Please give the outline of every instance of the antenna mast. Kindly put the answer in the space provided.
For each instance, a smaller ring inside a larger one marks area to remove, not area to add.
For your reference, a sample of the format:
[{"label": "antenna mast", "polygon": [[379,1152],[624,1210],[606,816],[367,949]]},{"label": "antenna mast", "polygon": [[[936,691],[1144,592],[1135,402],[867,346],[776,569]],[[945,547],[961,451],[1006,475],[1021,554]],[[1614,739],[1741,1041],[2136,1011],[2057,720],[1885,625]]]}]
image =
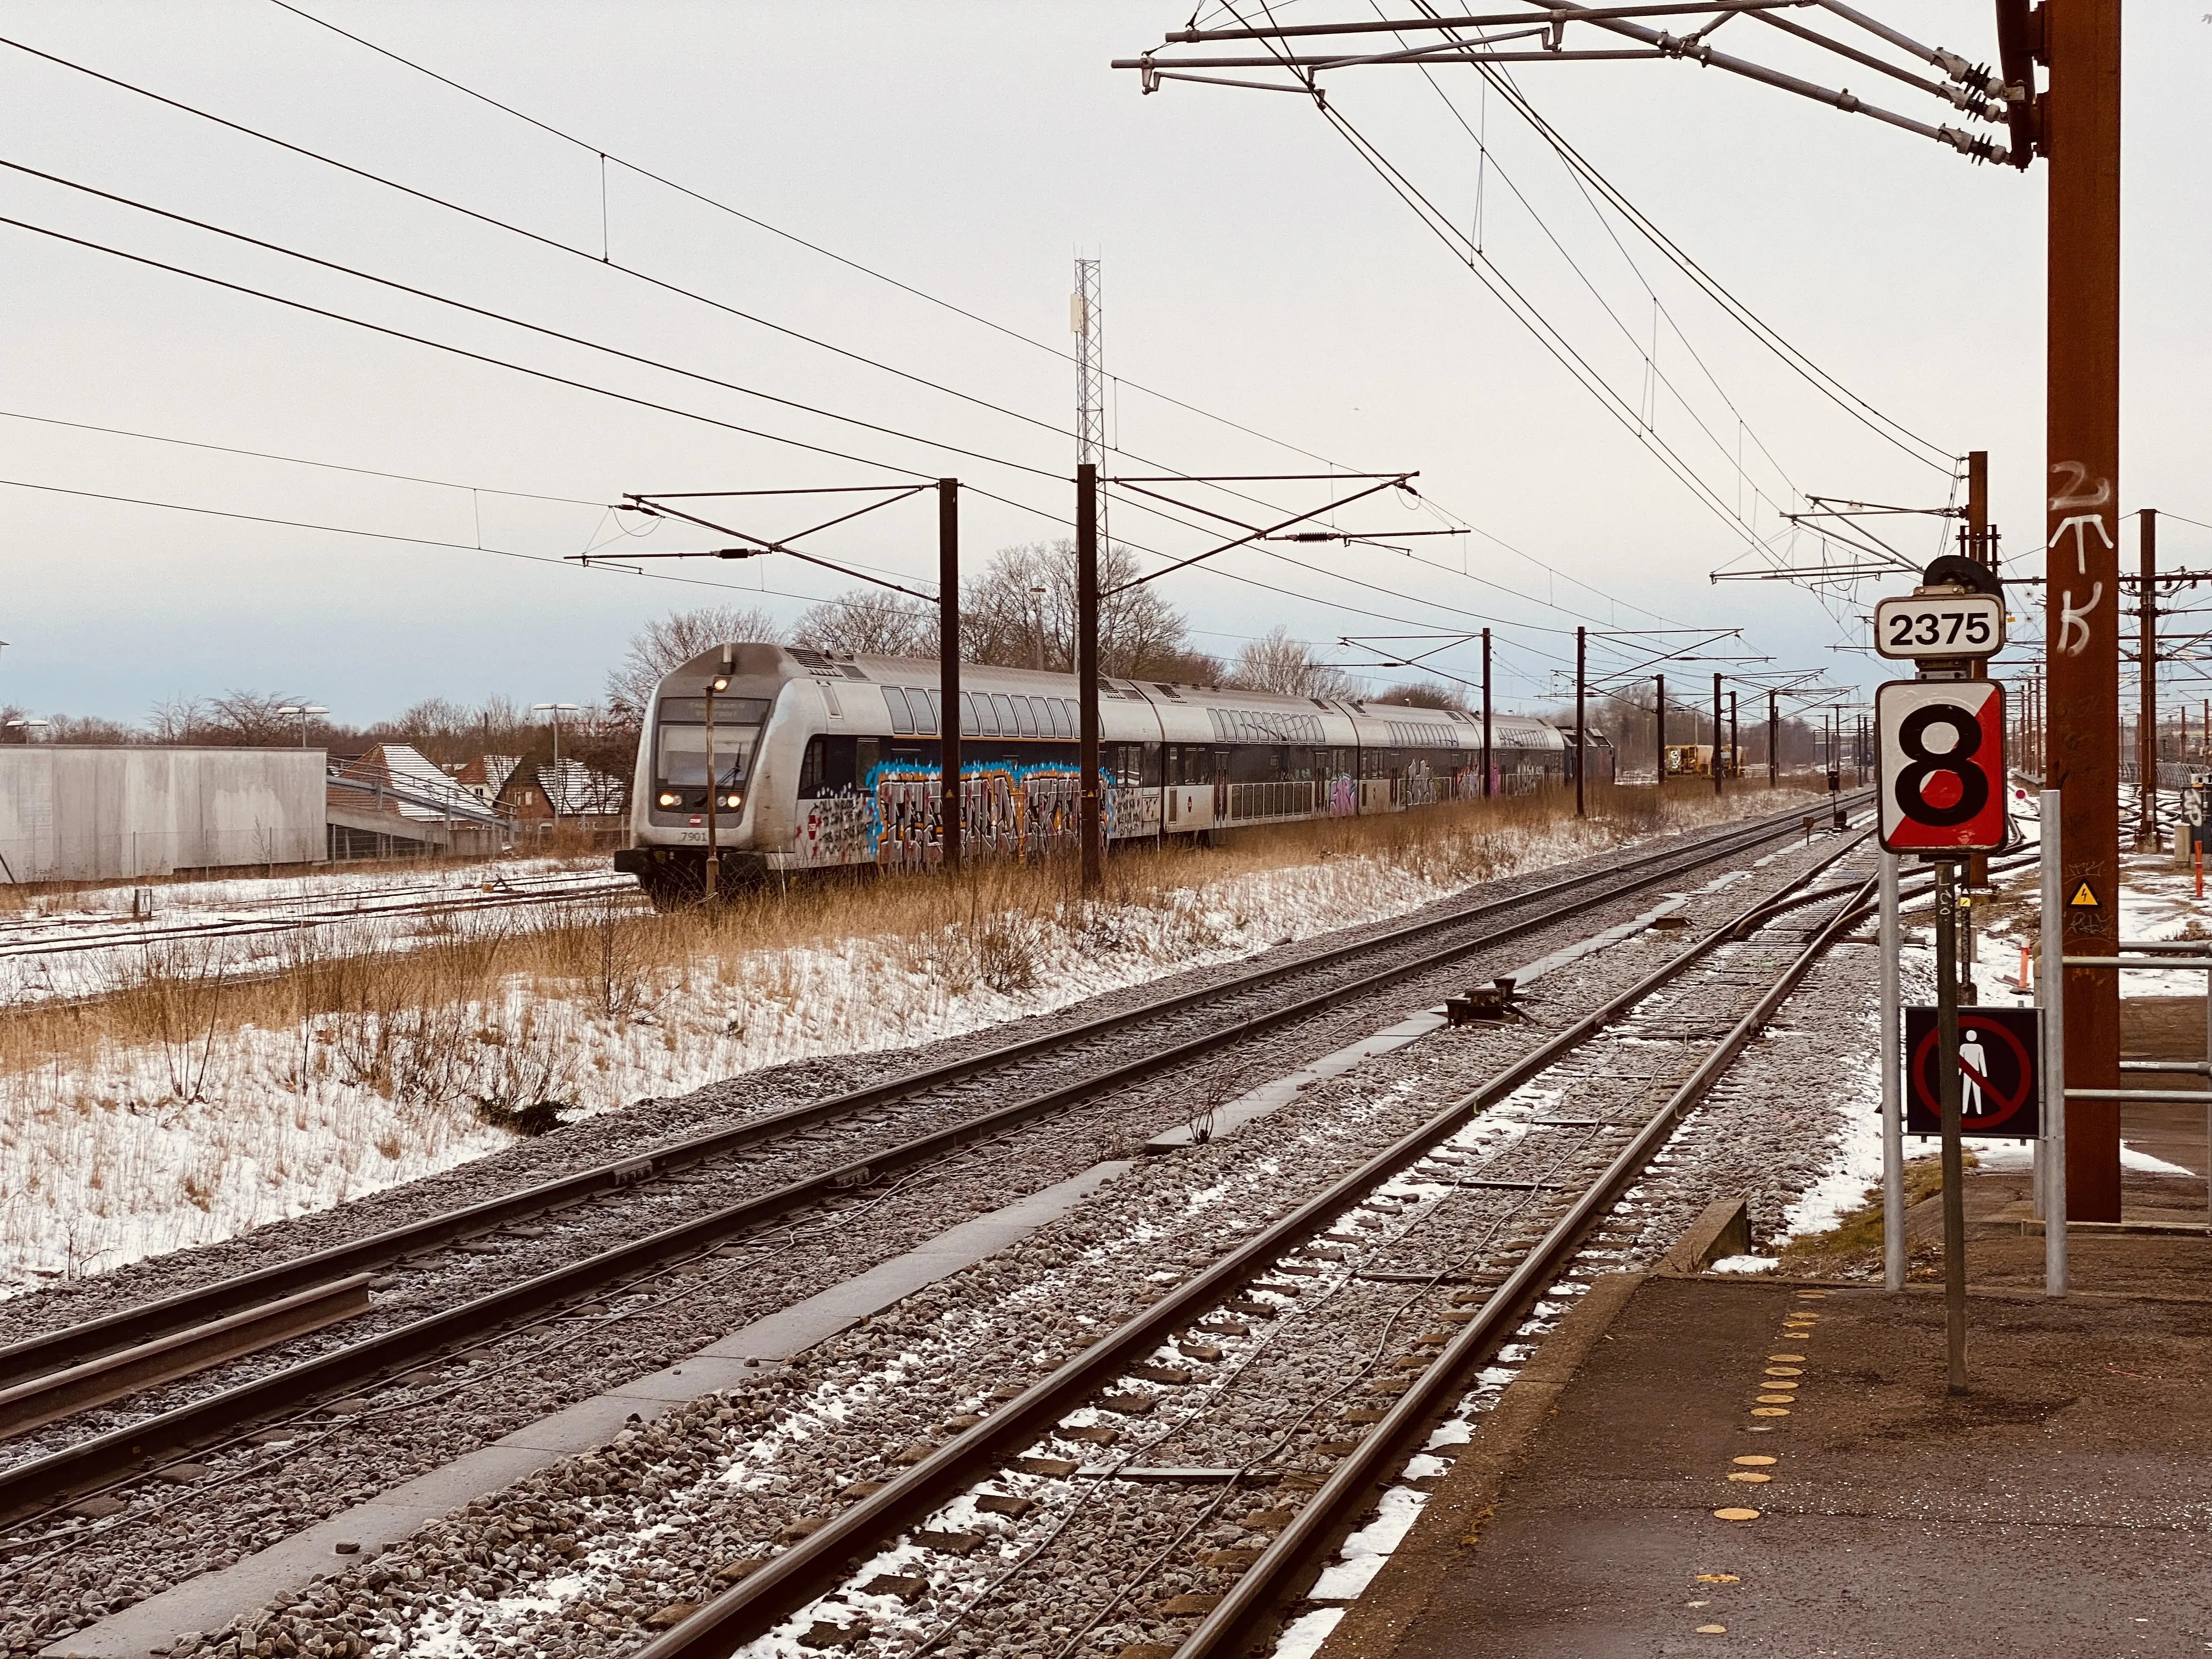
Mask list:
[{"label": "antenna mast", "polygon": [[1106,438],[1105,378],[1103,368],[1103,319],[1101,302],[1101,260],[1079,258],[1075,261],[1076,288],[1071,298],[1071,326],[1079,342],[1076,426],[1079,465],[1088,464],[1097,467],[1102,481],[1098,488],[1097,509],[1100,545],[1108,545],[1107,510],[1104,485]]}]

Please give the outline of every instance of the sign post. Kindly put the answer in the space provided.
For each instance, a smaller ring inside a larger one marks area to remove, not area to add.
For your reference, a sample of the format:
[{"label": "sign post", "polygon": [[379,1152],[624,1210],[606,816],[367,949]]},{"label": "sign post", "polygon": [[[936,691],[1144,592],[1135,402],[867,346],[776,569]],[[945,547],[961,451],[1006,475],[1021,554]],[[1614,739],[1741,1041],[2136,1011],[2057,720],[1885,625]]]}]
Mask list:
[{"label": "sign post", "polygon": [[1892,1292],[1902,1291],[1906,1281],[1907,1259],[1904,1218],[1902,1070],[1899,1052],[1900,1006],[1899,972],[1899,856],[1885,850],[1880,854],[1880,1014],[1881,1024],[1880,1057],[1882,1083],[1885,1285]]},{"label": "sign post", "polygon": [[1958,1007],[1955,971],[1955,864],[1948,859],[1936,863],[1936,947],[1937,988],[1937,1077],[1941,1115],[1942,1201],[1948,1378],[1948,1391],[1955,1395],[1966,1392],[1965,1267]]},{"label": "sign post", "polygon": [[[1916,853],[1935,866],[1936,1008],[1932,1054],[1942,1138],[1942,1206],[1949,1391],[1966,1391],[1960,990],[1958,975],[1959,865],[1972,854],[2000,850],[2008,835],[2004,705],[2001,683],[1968,678],[1971,664],[2003,647],[2003,603],[1994,574],[1972,561],[1948,555],[1933,562],[1916,594],[1877,605],[1875,644],[1881,655],[1916,662],[1918,679],[1883,684],[1876,691],[1880,842],[1886,854]],[[1909,1044],[1917,1070],[1921,1043]]]}]

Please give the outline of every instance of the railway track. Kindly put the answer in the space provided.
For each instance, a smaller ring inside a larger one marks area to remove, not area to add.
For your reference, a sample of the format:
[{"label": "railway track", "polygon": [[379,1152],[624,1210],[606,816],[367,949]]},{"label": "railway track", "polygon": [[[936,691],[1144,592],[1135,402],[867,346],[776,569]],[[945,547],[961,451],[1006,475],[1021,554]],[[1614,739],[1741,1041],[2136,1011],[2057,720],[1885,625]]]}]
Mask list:
[{"label": "railway track", "polygon": [[[0,1515],[17,1521],[138,1476],[187,1450],[235,1443],[247,1425],[404,1375],[446,1353],[636,1284],[769,1224],[871,1194],[966,1146],[1277,1025],[1302,1018],[1796,832],[1796,815],[1699,838],[1626,860],[1601,882],[1586,874],[1540,884],[1510,898],[1470,906],[1116,1013],[681,1143],[21,1342],[0,1354],[0,1389],[11,1389],[208,1326],[280,1297],[520,1225],[596,1197],[630,1200],[658,1184],[684,1218],[671,1225],[640,1225],[621,1241],[416,1317],[397,1318],[358,1341],[326,1334],[305,1359],[262,1366],[255,1375],[20,1459],[0,1472]],[[676,1180],[697,1164],[806,1139],[839,1123],[850,1133],[817,1155],[814,1170],[801,1179],[762,1183],[734,1203],[704,1209]],[[946,1093],[919,1133],[888,1142],[873,1133],[885,1108]],[[960,1087],[1002,1092],[1009,1068],[1049,1083],[979,1114],[957,1097]],[[1165,1042],[1154,1033],[1133,1056],[1134,1031],[1198,1012],[1209,1018]],[[1062,1082],[1072,1053],[1087,1047],[1107,1056],[1104,1066]],[[1328,972],[1391,951],[1401,957],[1346,977]]]},{"label": "railway track", "polygon": [[[1183,1282],[954,1437],[752,1570],[738,1585],[645,1647],[640,1659],[721,1659],[760,1638],[848,1649],[897,1629],[903,1651],[929,1651],[963,1624],[987,1646],[993,1604],[1054,1605],[1054,1659],[1074,1653],[1158,1578],[1219,1588],[1158,1599],[1139,1644],[1173,1649],[1176,1659],[1223,1659],[1267,1644],[1329,1553],[1538,1303],[1564,1275],[1597,1227],[1827,950],[1867,912],[1872,876],[1820,892],[1810,923],[1786,890],[1750,907]],[[1170,1546],[1120,1565],[1121,1581],[1102,1606],[1093,1569],[1152,1495]],[[1340,1360],[1350,1336],[1365,1360],[1313,1395],[1313,1350]],[[992,1552],[974,1551],[976,1516],[1009,1516]],[[1626,1055],[1644,1068],[1634,1086],[1620,1086]]]},{"label": "railway track", "polygon": [[108,917],[84,917],[0,927],[0,958],[62,955],[157,945],[177,941],[268,936],[313,927],[434,915],[459,915],[561,902],[643,896],[633,878],[582,880],[556,878],[525,878],[471,890],[424,886],[368,891],[343,902],[289,898],[260,907],[266,915],[220,915],[198,922],[155,917],[120,922]]}]

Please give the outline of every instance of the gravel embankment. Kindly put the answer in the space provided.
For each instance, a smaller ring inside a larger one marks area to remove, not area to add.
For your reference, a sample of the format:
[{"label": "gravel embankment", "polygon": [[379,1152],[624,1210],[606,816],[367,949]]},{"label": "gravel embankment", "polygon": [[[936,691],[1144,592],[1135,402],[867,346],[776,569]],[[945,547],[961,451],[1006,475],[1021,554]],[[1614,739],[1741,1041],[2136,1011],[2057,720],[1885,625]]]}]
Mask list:
[{"label": "gravel embankment", "polygon": [[[834,1507],[843,1487],[881,1474],[1109,1326],[1147,1292],[1213,1259],[1224,1239],[1262,1224],[1540,1039],[1542,1027],[1443,1032],[1302,1096],[1229,1141],[1141,1164],[1027,1242],[727,1394],[708,1398],[433,1527],[383,1557],[329,1576],[295,1602],[183,1650],[301,1652],[529,1650],[595,1656],[634,1646],[653,1620],[714,1590],[717,1572],[771,1549]],[[948,1652],[1053,1653],[1129,1575],[1194,1525],[1191,1538],[1085,1639],[1100,1651],[1158,1637],[1164,1596],[1218,1584],[1194,1547],[1246,1548],[1327,1457],[1342,1422],[1300,1415],[1372,1359],[1390,1365],[1451,1307],[1434,1291],[1353,1280],[1334,1262],[1285,1309],[1328,1311],[1219,1334],[1218,1358],[1179,1358],[1193,1379],[1167,1391],[1224,1404],[1158,1449],[1164,1462],[1271,1460],[1289,1484],[1273,1492],[1109,1487],[1038,1557],[1036,1588],[1010,1581],[945,1647]],[[483,1364],[463,1407],[396,1404],[374,1434],[341,1432],[272,1473],[172,1497],[161,1512],[72,1536],[67,1553],[16,1561],[0,1586],[11,1644],[21,1648],[106,1611],[126,1582],[149,1589],[300,1523],[301,1487],[363,1497],[428,1460],[508,1415],[484,1402]],[[1748,1191],[1762,1225],[1818,1176],[1824,1130],[1802,1086],[1804,1051],[1842,1053],[1868,1042],[1863,979],[1847,951],[1817,970],[1788,1009],[1786,1032],[1755,1045],[1595,1244],[1593,1268],[1654,1255],[1711,1194]],[[1040,1185],[1097,1160],[1100,1137],[1056,1123],[1022,1133],[775,1257],[776,1304],[848,1273],[895,1233],[915,1242],[945,1224],[948,1208],[1003,1202],[1008,1161]],[[538,1415],[568,1370],[678,1352],[743,1316],[740,1283],[757,1290],[768,1257],[711,1264],[720,1285],[694,1281],[679,1313],[643,1314],[550,1352],[500,1345],[498,1392]],[[1054,1475],[1012,1474],[1000,1487],[1018,1517],[955,1507],[942,1525],[981,1536],[973,1567],[939,1551],[912,1607],[895,1587],[858,1601],[885,1621],[881,1652],[904,1652],[975,1589],[982,1560],[1004,1571],[1073,1496]],[[1527,1197],[1415,1178],[1392,1185],[1407,1207],[1370,1211],[1387,1243],[1361,1244],[1360,1266],[1431,1269],[1526,1243],[1533,1226]],[[1659,997],[1604,1048],[1644,1072],[1718,1034],[1785,947],[1760,941],[1722,953],[1701,992]],[[1516,1112],[1499,1108],[1461,1137],[1469,1157],[1564,1181],[1624,1131],[1514,1129]],[[1522,1094],[1518,1117],[1632,1115],[1640,1086],[1626,1066],[1588,1058]],[[1679,948],[1644,934],[1538,988],[1540,1024],[1562,1024]],[[1744,883],[1689,905],[1699,928],[1734,913],[1755,887]],[[1122,1134],[1181,1120],[1179,1100],[1123,1107]],[[1120,1421],[1116,1455],[1167,1426],[1172,1412]],[[241,1538],[214,1546],[198,1537],[218,1513]],[[1254,1079],[1288,1068],[1274,1052],[1243,1057]],[[53,1598],[53,1619],[21,1619],[27,1595]],[[1761,890],[1810,854],[1769,862]],[[1067,1441],[1069,1457],[1100,1458],[1097,1442]],[[1505,953],[1523,960],[1547,947],[1532,939]]]}]

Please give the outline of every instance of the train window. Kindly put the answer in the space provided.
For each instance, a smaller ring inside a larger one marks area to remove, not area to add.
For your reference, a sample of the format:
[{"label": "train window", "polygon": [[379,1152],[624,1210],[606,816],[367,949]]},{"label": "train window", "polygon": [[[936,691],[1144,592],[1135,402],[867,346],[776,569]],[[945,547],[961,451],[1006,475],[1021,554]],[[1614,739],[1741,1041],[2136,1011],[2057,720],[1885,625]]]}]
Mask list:
[{"label": "train window", "polygon": [[1051,719],[1052,734],[1055,738],[1065,739],[1075,735],[1069,725],[1067,704],[1064,699],[1052,698],[1045,701]]},{"label": "train window", "polygon": [[1012,700],[1006,694],[988,693],[997,721],[991,728],[993,734],[1011,737],[1018,734]]},{"label": "train window", "polygon": [[850,737],[819,736],[811,738],[803,756],[798,793],[802,799],[831,796],[852,790],[855,785],[855,740]]},{"label": "train window", "polygon": [[1034,714],[1030,706],[1030,701],[1027,696],[1017,696],[1012,699],[1015,720],[1014,729],[1021,737],[1032,738],[1036,735]]},{"label": "train window", "polygon": [[907,690],[908,703],[915,718],[915,729],[922,735],[935,735],[939,731],[938,711],[938,700],[935,695],[921,689],[910,688]]},{"label": "train window", "polygon": [[824,684],[820,688],[825,702],[829,715],[833,719],[842,719],[843,712],[835,689]]},{"label": "train window", "polygon": [[972,694],[963,692],[960,696],[962,732],[963,736],[975,736],[981,734],[977,712],[977,702]]},{"label": "train window", "polygon": [[862,787],[872,787],[872,775],[880,763],[881,745],[878,740],[872,738],[855,739],[855,770],[858,781]]},{"label": "train window", "polygon": [[1141,744],[1142,770],[1141,782],[1147,787],[1158,787],[1164,781],[1164,745],[1154,741]]},{"label": "train window", "polygon": [[895,733],[911,734],[915,730],[915,722],[903,690],[898,687],[883,687],[883,693],[889,709],[891,729]]}]

